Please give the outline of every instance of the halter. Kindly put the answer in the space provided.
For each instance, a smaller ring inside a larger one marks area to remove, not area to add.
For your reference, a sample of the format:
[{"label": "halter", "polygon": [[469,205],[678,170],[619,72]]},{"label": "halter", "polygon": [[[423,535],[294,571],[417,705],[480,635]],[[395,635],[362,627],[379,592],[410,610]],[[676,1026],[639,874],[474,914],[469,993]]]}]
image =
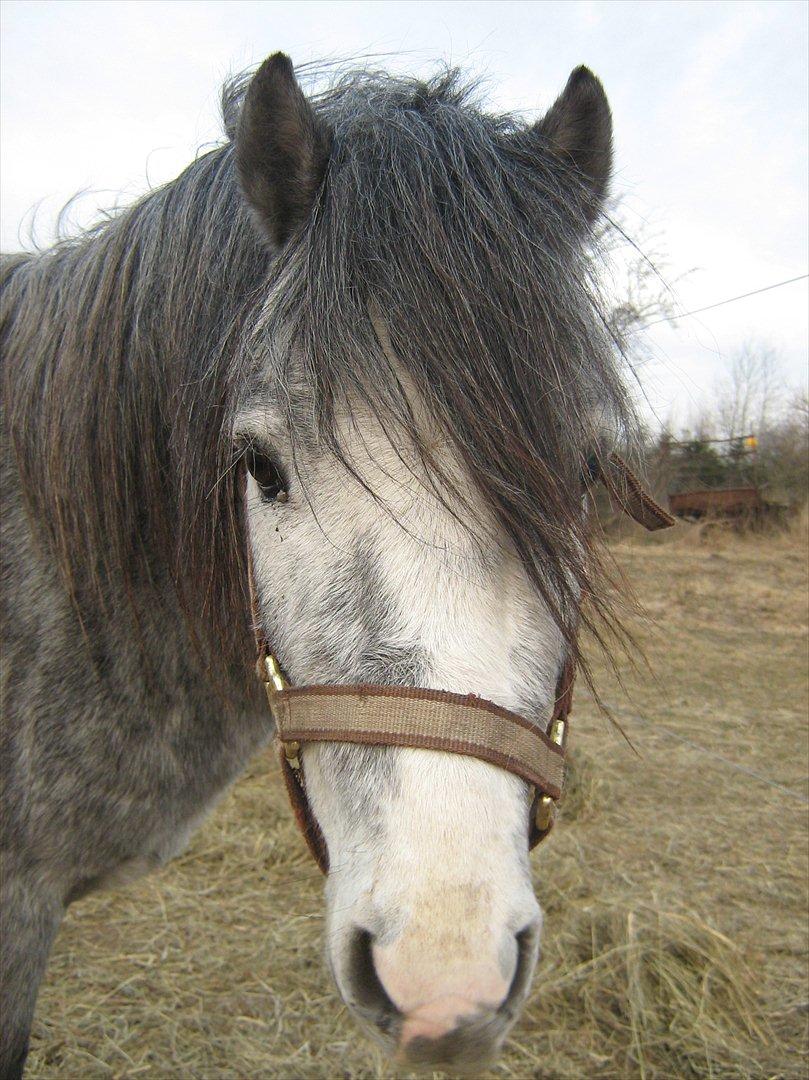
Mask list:
[{"label": "halter", "polygon": [[[325,874],[330,864],[325,839],[308,801],[300,747],[307,742],[333,742],[429,749],[475,757],[511,772],[532,785],[534,792],[527,843],[532,850],[551,830],[564,782],[564,764],[575,668],[572,657],[565,662],[557,683],[553,711],[547,733],[521,716],[474,694],[462,695],[441,690],[385,685],[315,685],[294,687],[289,684],[262,630],[249,539],[247,555],[249,589],[257,655],[256,671],[264,686],[275,725],[281,768],[295,817],[316,862]],[[652,499],[623,460],[613,452],[603,464],[591,464],[591,475],[603,481],[614,504],[649,530],[671,527],[675,520]],[[246,509],[246,468],[242,465],[242,510]]]}]

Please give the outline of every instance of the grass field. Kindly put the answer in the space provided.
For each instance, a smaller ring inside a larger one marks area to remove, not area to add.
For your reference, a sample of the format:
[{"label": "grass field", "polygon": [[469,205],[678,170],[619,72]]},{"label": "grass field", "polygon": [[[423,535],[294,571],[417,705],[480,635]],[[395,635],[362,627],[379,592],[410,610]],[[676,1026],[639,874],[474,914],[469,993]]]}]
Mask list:
[{"label": "grass field", "polygon": [[[546,914],[544,952],[529,1005],[489,1077],[805,1077],[809,991],[807,984],[807,746],[807,595],[805,534],[778,539],[713,537],[682,527],[678,536],[616,543],[613,551],[655,624],[631,620],[655,673],[626,673],[628,697],[601,666],[597,684],[635,747],[634,752],[581,691],[574,704],[573,777],[562,822],[533,858],[537,891]],[[40,998],[28,1073],[29,1077],[384,1077],[401,1075],[364,1042],[333,989],[321,955],[321,878],[295,830],[273,759],[267,751],[230,792],[183,857],[160,875],[73,905],[65,922]]]}]

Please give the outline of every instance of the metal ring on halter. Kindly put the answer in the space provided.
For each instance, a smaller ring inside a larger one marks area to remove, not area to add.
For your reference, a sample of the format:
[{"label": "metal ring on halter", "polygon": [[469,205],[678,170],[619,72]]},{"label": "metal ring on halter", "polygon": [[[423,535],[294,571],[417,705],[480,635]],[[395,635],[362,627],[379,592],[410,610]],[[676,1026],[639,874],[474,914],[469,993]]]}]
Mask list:
[{"label": "metal ring on halter", "polygon": [[[279,721],[278,708],[278,695],[288,687],[288,683],[283,674],[277,659],[272,653],[268,653],[258,659],[257,668],[259,676],[264,684],[267,697],[271,712],[278,726]],[[300,742],[295,740],[285,741],[281,740],[281,745],[287,761],[293,769],[300,772]]]},{"label": "metal ring on halter", "polygon": [[[543,793],[539,795],[535,816],[535,826],[538,833],[543,834],[547,833],[554,823],[557,803],[551,796]],[[558,717],[552,723],[549,734],[553,742],[561,748],[563,747],[566,729],[566,718]]]}]

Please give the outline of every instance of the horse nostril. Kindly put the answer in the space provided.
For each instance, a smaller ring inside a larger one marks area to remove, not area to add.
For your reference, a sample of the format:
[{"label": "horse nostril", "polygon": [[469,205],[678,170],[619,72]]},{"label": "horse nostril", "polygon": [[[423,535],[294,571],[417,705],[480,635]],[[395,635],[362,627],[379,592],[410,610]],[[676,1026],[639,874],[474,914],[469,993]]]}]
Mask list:
[{"label": "horse nostril", "polygon": [[517,962],[513,978],[506,997],[499,1007],[498,1012],[511,1015],[524,998],[530,984],[539,951],[539,943],[541,924],[537,919],[515,935],[517,946]]},{"label": "horse nostril", "polygon": [[349,946],[349,961],[348,968],[349,982],[352,999],[350,1003],[381,1027],[387,1027],[400,1015],[398,1010],[386,991],[377,973],[374,963],[372,950],[373,936],[369,931],[358,928],[353,933]]}]

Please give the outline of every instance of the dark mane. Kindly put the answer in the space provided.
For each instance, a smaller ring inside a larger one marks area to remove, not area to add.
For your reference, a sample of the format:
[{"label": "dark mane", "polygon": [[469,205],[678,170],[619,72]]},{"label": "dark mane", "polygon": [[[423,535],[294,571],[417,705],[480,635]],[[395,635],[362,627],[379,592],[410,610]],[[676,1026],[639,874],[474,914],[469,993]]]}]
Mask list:
[{"label": "dark mane", "polygon": [[92,231],[27,260],[13,259],[4,275],[2,307],[3,406],[25,493],[38,524],[45,530],[81,615],[125,592],[134,600],[153,577],[169,578],[200,637],[219,637],[218,649],[245,646],[239,622],[245,578],[236,520],[229,432],[238,344],[251,310],[261,299],[271,259],[255,234],[234,179],[229,145],[202,156],[175,180]]},{"label": "dark mane", "polygon": [[[593,571],[598,562],[581,509],[583,467],[606,427],[617,437],[632,424],[585,244],[585,209],[558,160],[523,145],[520,122],[482,114],[456,74],[446,72],[428,83],[367,73],[344,77],[314,100],[334,130],[333,151],[310,226],[275,259],[259,240],[238,190],[230,143],[204,155],[175,180],[101,226],[36,257],[13,258],[3,273],[2,332],[4,409],[26,496],[48,536],[79,609],[108,600],[113,588],[140,595],[151,578],[168,573],[197,636],[225,655],[245,655],[244,581],[230,432],[239,389],[263,358],[285,372],[293,350],[304,359],[322,434],[340,455],[333,424],[337,404],[362,398],[387,425],[404,424],[427,462],[431,454],[415,425],[401,383],[402,370],[458,447],[471,475],[494,509],[570,642],[574,641],[579,590],[590,600],[586,623],[610,615]],[[401,368],[395,371],[373,331],[371,312],[383,311]],[[244,81],[224,90],[226,127],[233,132]],[[286,285],[276,306],[265,308],[267,289],[277,270]]]}]

